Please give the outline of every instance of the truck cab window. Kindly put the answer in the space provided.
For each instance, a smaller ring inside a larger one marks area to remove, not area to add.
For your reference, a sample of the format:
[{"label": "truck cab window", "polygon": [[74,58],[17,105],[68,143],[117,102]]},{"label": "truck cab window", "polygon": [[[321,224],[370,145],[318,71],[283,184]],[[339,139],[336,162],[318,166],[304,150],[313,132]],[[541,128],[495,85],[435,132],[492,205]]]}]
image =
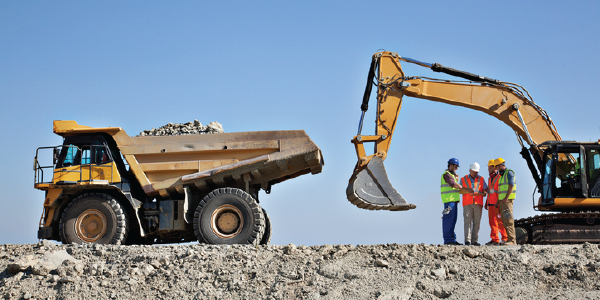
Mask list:
[{"label": "truck cab window", "polygon": [[94,147],[93,152],[94,150],[94,163],[97,164],[103,164],[107,163],[111,161],[108,150],[107,149],[103,144],[101,147]]},{"label": "truck cab window", "polygon": [[82,151],[81,160],[81,164],[89,164],[90,162],[90,150],[88,149],[83,149]]},{"label": "truck cab window", "polygon": [[104,164],[112,161],[112,156],[103,138],[99,137],[70,137],[65,140],[58,161],[57,167],[65,167],[78,165],[99,164]]},{"label": "truck cab window", "polygon": [[[68,145],[67,147],[63,147],[63,148],[62,152],[66,154],[64,154],[64,159],[60,165],[63,167],[66,166],[76,165],[75,160],[78,150],[74,145]],[[62,155],[58,156],[61,157]]]}]

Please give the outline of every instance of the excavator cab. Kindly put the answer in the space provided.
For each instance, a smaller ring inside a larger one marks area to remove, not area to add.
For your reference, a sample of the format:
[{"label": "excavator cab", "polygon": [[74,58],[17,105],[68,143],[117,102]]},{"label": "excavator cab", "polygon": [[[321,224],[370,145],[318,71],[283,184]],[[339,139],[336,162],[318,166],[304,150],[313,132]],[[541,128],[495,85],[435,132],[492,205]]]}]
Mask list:
[{"label": "excavator cab", "polygon": [[539,208],[542,210],[550,206],[557,208],[564,207],[564,210],[569,210],[567,203],[578,203],[578,205],[572,205],[578,210],[585,208],[597,208],[598,202],[592,198],[600,198],[600,144],[596,143],[586,143],[555,141],[542,143],[539,148],[544,152],[543,158],[542,183],[541,193],[542,195]]}]

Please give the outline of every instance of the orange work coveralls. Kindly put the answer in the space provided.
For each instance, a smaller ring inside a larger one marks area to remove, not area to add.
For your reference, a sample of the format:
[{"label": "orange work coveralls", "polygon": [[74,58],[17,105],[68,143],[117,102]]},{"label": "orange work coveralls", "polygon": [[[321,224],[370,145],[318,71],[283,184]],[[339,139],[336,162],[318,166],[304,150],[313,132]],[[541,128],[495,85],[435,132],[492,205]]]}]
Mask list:
[{"label": "orange work coveralls", "polygon": [[507,241],[508,237],[505,229],[500,215],[499,208],[496,206],[498,202],[498,189],[500,178],[501,176],[497,173],[492,173],[488,179],[488,187],[490,191],[487,197],[486,205],[488,208],[488,212],[489,222],[491,229],[490,236],[493,242],[498,243],[500,242],[500,238],[498,234],[499,230],[503,241]]}]

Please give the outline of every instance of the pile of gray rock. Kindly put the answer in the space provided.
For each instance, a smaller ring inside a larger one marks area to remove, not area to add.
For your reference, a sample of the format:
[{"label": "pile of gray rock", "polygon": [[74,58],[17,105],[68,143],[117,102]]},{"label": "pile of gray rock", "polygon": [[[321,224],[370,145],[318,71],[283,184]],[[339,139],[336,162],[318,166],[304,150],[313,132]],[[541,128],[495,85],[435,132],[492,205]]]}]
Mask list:
[{"label": "pile of gray rock", "polygon": [[46,240],[37,244],[19,245],[0,245],[0,297],[7,299],[290,299],[575,299],[600,299],[600,249],[596,244],[543,246],[448,246],[417,244],[294,246],[206,245],[202,244],[151,246],[85,245],[60,245]]},{"label": "pile of gray rock", "polygon": [[202,125],[197,119],[192,122],[182,123],[169,123],[157,129],[153,128],[150,130],[145,130],[141,132],[138,136],[166,136],[179,135],[202,134],[210,134],[223,133],[224,131],[222,125],[219,123],[214,121],[205,126]]}]

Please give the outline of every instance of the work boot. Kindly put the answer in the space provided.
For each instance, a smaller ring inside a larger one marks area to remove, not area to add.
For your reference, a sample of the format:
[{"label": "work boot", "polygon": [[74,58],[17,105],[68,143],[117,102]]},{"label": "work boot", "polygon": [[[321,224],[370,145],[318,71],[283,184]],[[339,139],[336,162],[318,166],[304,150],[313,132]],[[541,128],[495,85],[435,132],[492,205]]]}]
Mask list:
[{"label": "work boot", "polygon": [[444,244],[445,245],[463,245],[461,243],[454,241],[456,242],[452,242]]},{"label": "work boot", "polygon": [[464,246],[465,245],[471,245],[471,243],[469,242],[465,242]]},{"label": "work boot", "polygon": [[475,243],[473,243],[471,244],[475,246],[479,246],[481,245],[477,242],[473,242]]},{"label": "work boot", "polygon": [[499,243],[492,240],[488,242],[484,245],[490,246],[494,245],[498,245]]},{"label": "work boot", "polygon": [[501,245],[516,245],[516,243],[514,242],[507,242],[509,241],[505,242]]}]

